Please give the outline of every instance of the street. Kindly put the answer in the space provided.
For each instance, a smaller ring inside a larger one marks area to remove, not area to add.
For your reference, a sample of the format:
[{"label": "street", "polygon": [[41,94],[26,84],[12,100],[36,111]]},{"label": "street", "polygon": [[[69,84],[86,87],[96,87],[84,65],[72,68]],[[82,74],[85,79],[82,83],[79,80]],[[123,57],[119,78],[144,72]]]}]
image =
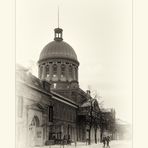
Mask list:
[{"label": "street", "polygon": [[[33,147],[36,148],[103,148],[103,144],[101,143],[96,144],[86,145],[86,143],[77,143],[76,147],[74,144],[70,145],[63,145],[65,146],[61,145],[62,146],[58,145],[47,146],[39,147]],[[110,144],[110,148],[132,148],[132,142],[130,141],[111,141]],[[107,148],[106,146],[105,148]]]},{"label": "street", "polygon": [[110,143],[110,147],[113,148],[132,148],[132,142],[130,141],[114,141]]}]

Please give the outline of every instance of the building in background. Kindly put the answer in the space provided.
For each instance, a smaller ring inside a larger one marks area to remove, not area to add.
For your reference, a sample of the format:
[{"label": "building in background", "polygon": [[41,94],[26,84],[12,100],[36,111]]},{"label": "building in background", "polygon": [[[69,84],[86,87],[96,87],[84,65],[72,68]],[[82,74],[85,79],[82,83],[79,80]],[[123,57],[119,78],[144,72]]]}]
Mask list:
[{"label": "building in background", "polygon": [[115,140],[131,140],[132,138],[132,128],[130,124],[120,119],[116,119],[116,124],[115,122],[116,127],[116,131],[114,137]]},{"label": "building in background", "polygon": [[100,130],[101,131],[100,134],[100,138],[102,142],[103,137],[110,136],[111,140],[115,140],[114,135],[115,137],[116,129],[116,123],[115,125],[116,121],[116,116],[115,109],[111,108],[101,108],[100,111],[99,116],[100,116],[99,120],[100,118],[99,122]]},{"label": "building in background", "polygon": [[21,66],[16,66],[16,108],[17,106],[16,114],[16,139],[17,147],[20,148],[32,146],[39,146],[51,144],[59,144],[63,143],[67,144],[72,142],[81,141],[85,142],[88,141],[89,143],[93,142],[97,143],[100,139],[99,113],[100,111],[99,106],[97,100],[92,98],[90,95],[90,91],[84,92],[79,86],[78,76],[79,62],[76,54],[73,48],[67,43],[63,41],[63,30],[60,28],[56,28],[54,31],[55,35],[54,40],[46,45],[41,52],[38,63],[38,78],[31,74],[28,69]]}]

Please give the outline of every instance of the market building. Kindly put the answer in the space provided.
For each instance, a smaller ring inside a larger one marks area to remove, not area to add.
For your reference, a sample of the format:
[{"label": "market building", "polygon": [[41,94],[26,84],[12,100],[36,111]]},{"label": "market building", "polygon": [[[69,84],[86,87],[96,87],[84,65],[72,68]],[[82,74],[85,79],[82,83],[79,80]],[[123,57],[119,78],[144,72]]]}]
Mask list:
[{"label": "market building", "polygon": [[56,28],[54,31],[54,40],[46,45],[41,52],[38,62],[38,78],[33,75],[25,68],[21,66],[16,66],[16,114],[16,139],[17,147],[20,148],[32,146],[40,146],[54,144],[62,144],[60,143],[68,144],[79,141],[84,142],[89,141],[97,143],[100,139],[100,129],[98,124],[99,116],[98,116],[100,109],[97,100],[92,98],[89,90],[85,92],[79,86],[78,74],[79,66],[79,62],[76,54],[73,48],[67,43],[63,39],[63,30],[60,28]]}]

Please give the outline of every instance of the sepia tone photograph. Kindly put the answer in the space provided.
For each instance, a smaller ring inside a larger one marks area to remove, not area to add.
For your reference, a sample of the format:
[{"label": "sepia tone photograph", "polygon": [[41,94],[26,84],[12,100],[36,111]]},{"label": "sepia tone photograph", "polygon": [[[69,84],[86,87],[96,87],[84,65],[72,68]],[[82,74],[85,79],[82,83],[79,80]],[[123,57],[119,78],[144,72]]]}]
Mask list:
[{"label": "sepia tone photograph", "polygon": [[15,32],[16,38],[16,96],[15,103],[16,113],[15,117],[16,131],[15,139],[17,148],[88,148],[132,148],[132,101],[133,96],[132,92],[133,88],[132,83],[133,66],[132,59],[133,54],[132,39],[132,1],[126,0],[63,0],[16,0],[15,7],[15,22],[16,28]]}]

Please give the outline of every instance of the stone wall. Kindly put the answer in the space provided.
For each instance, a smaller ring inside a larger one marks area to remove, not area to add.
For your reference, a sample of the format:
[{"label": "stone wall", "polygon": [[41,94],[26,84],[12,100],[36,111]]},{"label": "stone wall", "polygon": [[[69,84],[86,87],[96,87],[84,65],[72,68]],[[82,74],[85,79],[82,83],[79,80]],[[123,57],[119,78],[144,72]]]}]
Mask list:
[{"label": "stone wall", "polygon": [[[63,136],[67,136],[67,138],[69,134],[70,136],[74,141],[76,134],[76,111],[77,107],[69,102],[68,102],[57,95],[53,94],[48,90],[45,90],[41,85],[37,85],[37,84],[41,84],[40,80],[39,79],[35,79],[35,81],[32,81],[32,75],[24,74],[22,75],[21,73],[21,77],[18,77],[16,81],[16,131],[17,147],[34,146],[38,146],[45,145],[46,141],[50,139],[51,133],[52,132],[56,138],[63,138]],[[49,114],[48,110],[49,106],[53,106],[53,121],[49,121]],[[59,132],[62,132],[61,133],[60,137],[58,137]],[[36,85],[38,86],[37,88]]]}]

